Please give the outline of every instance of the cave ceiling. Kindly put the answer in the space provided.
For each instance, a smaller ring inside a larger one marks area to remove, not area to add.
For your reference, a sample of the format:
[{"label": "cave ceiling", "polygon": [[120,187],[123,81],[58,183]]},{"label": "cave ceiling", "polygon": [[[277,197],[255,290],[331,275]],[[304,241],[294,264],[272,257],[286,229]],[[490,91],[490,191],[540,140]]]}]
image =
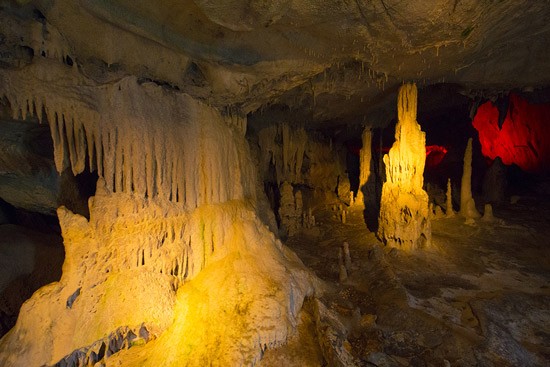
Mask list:
[{"label": "cave ceiling", "polygon": [[2,7],[4,12],[17,13],[21,20],[21,28],[31,18],[49,24],[58,30],[82,73],[99,83],[108,83],[130,74],[183,91],[216,107],[233,109],[243,114],[277,110],[280,118],[292,122],[378,124],[393,106],[397,89],[404,81],[415,81],[420,87],[442,83],[454,84],[466,94],[548,86],[550,79],[550,5],[548,1],[512,0],[337,0],[317,1],[295,0],[169,0],[161,1],[139,0],[46,0],[10,2]]}]

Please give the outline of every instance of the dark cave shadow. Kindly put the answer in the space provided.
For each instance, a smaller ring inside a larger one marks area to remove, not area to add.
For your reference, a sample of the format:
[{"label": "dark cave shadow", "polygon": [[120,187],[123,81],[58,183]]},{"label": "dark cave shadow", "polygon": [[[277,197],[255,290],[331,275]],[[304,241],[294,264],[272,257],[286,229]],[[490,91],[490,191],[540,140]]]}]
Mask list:
[{"label": "dark cave shadow", "polygon": [[363,201],[364,207],[363,214],[363,218],[368,230],[375,233],[377,232],[379,227],[378,220],[380,208],[382,188],[385,172],[385,165],[382,159],[384,153],[380,150],[372,149],[371,154],[371,164],[370,171],[371,173],[366,183],[361,187],[359,189],[363,195]]},{"label": "dark cave shadow", "polygon": [[40,288],[46,285],[61,279],[63,262],[65,258],[65,253],[62,239],[53,233],[48,235],[50,240],[47,245],[41,244],[35,248],[34,257],[34,267],[31,273],[26,274],[22,274],[11,280],[0,292],[0,339],[13,328],[18,318],[21,306]]},{"label": "dark cave shadow", "polygon": [[381,186],[377,181],[374,171],[370,176],[366,184],[359,188],[363,195],[363,201],[364,207],[363,214],[363,218],[368,230],[375,233],[378,231],[378,219],[380,210],[381,192]]}]

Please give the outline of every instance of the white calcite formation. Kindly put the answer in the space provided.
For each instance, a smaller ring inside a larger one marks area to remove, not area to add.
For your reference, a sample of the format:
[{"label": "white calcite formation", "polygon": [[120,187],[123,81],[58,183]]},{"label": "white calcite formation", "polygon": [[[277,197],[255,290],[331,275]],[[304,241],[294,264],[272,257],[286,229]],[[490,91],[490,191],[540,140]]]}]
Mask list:
[{"label": "white calcite formation", "polygon": [[472,220],[481,217],[479,213],[476,208],[475,202],[472,196],[471,186],[472,166],[472,138],[470,138],[465,149],[464,160],[463,173],[461,185],[460,211],[460,215],[464,217],[468,220]]},{"label": "white calcite formation", "polygon": [[[283,344],[293,332],[304,297],[313,294],[312,282],[298,258],[281,244],[257,216],[256,175],[244,135],[244,119],[224,115],[187,95],[166,90],[152,83],[139,84],[135,78],[125,78],[112,84],[98,85],[81,76],[75,68],[68,68],[46,58],[18,72],[3,70],[0,74],[0,94],[7,98],[16,117],[31,113],[49,123],[54,143],[56,165],[59,172],[69,167],[76,174],[86,169],[96,170],[100,178],[95,196],[89,200],[90,220],[62,207],[58,209],[66,253],[61,280],[39,289],[23,306],[17,324],[0,342],[0,366],[29,366],[63,364],[69,361],[92,365],[102,358],[118,366],[119,350],[140,348],[134,357],[123,359],[126,365],[154,366],[189,365],[239,365],[256,363],[265,349]],[[131,342],[143,327],[164,342],[154,343],[151,336],[141,338],[146,344],[138,347]]]},{"label": "white calcite formation", "polygon": [[[203,108],[199,102],[184,94],[170,93],[152,83],[139,84],[135,78],[129,77],[112,84],[99,86],[80,76],[75,69],[68,69],[45,60],[32,65],[21,72],[3,72],[0,76],[0,94],[6,97],[12,107],[14,118],[24,117],[29,113],[36,113],[40,121],[46,116],[50,125],[54,148],[55,163],[59,173],[70,167],[75,175],[81,172],[87,167],[103,177],[109,191],[135,193],[144,197],[161,197],[168,200],[182,203],[189,210],[204,204],[212,204],[253,196],[255,190],[252,167],[245,156],[246,152],[237,146],[234,137],[244,135],[243,127],[235,127],[232,119],[225,118],[214,109]],[[234,166],[228,165],[226,161],[233,162]],[[218,154],[213,154],[213,149],[217,150]]]},{"label": "white calcite formation", "polygon": [[425,136],[416,120],[417,104],[417,89],[415,84],[406,84],[400,88],[398,98],[398,122],[396,126],[395,141],[388,154],[383,157],[386,168],[386,181],[383,186],[382,193],[378,235],[381,240],[387,245],[407,250],[420,248],[430,244],[431,240],[431,226],[428,194],[423,190],[423,173],[426,159]]}]

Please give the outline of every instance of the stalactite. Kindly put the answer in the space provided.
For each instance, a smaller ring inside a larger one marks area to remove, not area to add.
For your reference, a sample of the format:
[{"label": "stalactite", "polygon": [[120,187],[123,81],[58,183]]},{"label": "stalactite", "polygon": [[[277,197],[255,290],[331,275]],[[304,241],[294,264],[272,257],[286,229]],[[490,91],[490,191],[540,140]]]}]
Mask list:
[{"label": "stalactite", "polygon": [[277,182],[287,181],[295,183],[301,181],[302,168],[305,151],[308,140],[307,135],[303,127],[294,128],[283,122],[282,124],[274,125],[262,129],[258,134],[259,140],[259,144],[262,150],[262,165],[266,167],[271,164],[275,167]]},{"label": "stalactite", "polygon": [[[170,109],[161,111],[155,102],[164,97],[161,87],[149,84],[139,86],[134,78],[124,79],[115,84],[101,87],[79,80],[77,75],[72,75],[75,83],[88,84],[81,88],[82,95],[73,98],[69,85],[58,87],[54,93],[48,89],[48,83],[31,79],[32,74],[41,72],[40,65],[36,65],[37,70],[31,70],[28,76],[13,72],[5,71],[0,74],[0,94],[8,97],[14,116],[24,116],[28,113],[41,113],[43,105],[51,130],[56,168],[60,172],[70,167],[75,175],[81,173],[87,166],[91,169],[96,169],[99,176],[105,178],[107,188],[114,192],[132,192],[144,197],[160,197],[183,203],[189,209],[208,203],[217,203],[256,195],[249,179],[243,181],[240,170],[230,168],[244,159],[247,153],[236,147],[232,134],[243,139],[246,126],[246,118],[234,113],[226,117],[183,94],[176,95]],[[286,128],[286,170],[299,177],[303,153],[303,140],[296,141],[295,134]],[[191,119],[203,122],[191,124]],[[41,106],[35,111],[34,105]],[[229,125],[232,129],[222,128]],[[172,133],[166,134],[167,128]]]},{"label": "stalactite", "polygon": [[[23,344],[30,353],[17,357],[33,360],[28,365],[51,365],[62,360],[83,363],[88,351],[81,351],[97,335],[125,325],[151,321],[165,332],[176,316],[185,319],[187,312],[175,313],[174,303],[185,304],[189,289],[175,292],[185,282],[192,280],[200,286],[199,271],[211,277],[221,268],[208,266],[227,258],[230,266],[220,269],[228,278],[239,272],[231,283],[245,281],[246,294],[234,293],[230,286],[225,302],[247,302],[246,318],[263,320],[259,330],[253,330],[271,347],[286,341],[304,298],[313,292],[308,276],[300,273],[301,269],[257,217],[254,208],[257,176],[244,137],[244,120],[239,121],[237,128],[230,127],[219,112],[182,93],[169,92],[151,83],[139,84],[135,78],[128,78],[109,85],[98,86],[74,72],[67,76],[67,68],[48,64],[47,73],[42,72],[43,60],[39,59],[22,72],[2,69],[0,73],[0,96],[7,96],[14,115],[23,115],[22,106],[39,114],[31,101],[42,100],[52,136],[56,166],[59,172],[70,168],[76,175],[87,167],[97,169],[99,178],[95,196],[89,198],[90,220],[72,213],[64,207],[57,209],[66,251],[62,279],[35,293],[32,302],[27,302],[15,330],[2,347],[14,351]],[[299,176],[304,152],[305,132],[288,131],[286,175]],[[260,356],[259,351],[250,342],[248,328],[241,341],[249,351],[245,356],[230,353],[228,365],[242,364]],[[119,350],[122,340],[118,335],[109,341],[109,355]],[[76,289],[82,289],[69,314],[65,313],[67,302]],[[48,318],[48,325],[38,324],[34,320],[44,320],[45,309],[63,316]],[[70,343],[59,343],[55,335],[71,335]],[[40,339],[22,340],[30,331],[40,334]],[[275,295],[271,284],[272,274],[277,274]],[[257,267],[251,272],[241,272],[243,267]],[[214,313],[224,318],[222,310],[214,308]],[[177,340],[185,340],[184,336],[176,335]],[[267,293],[273,302],[265,301]],[[205,319],[199,314],[199,325]],[[231,254],[239,254],[239,262]]]}]

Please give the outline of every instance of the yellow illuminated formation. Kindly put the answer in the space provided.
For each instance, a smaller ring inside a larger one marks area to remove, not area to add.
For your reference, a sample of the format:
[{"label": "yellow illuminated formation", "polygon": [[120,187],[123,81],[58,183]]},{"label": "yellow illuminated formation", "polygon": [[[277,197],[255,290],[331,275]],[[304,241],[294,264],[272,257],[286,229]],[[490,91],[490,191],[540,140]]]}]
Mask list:
[{"label": "yellow illuminated formation", "polygon": [[416,122],[417,100],[417,87],[413,84],[407,84],[400,88],[398,99],[398,120],[395,136],[396,140],[388,154],[383,157],[386,168],[386,181],[383,186],[382,193],[378,236],[388,245],[405,249],[414,249],[429,244],[431,240],[431,227],[429,218],[428,195],[423,189],[423,174],[426,154],[425,143],[425,133],[421,131],[420,125]]}]

